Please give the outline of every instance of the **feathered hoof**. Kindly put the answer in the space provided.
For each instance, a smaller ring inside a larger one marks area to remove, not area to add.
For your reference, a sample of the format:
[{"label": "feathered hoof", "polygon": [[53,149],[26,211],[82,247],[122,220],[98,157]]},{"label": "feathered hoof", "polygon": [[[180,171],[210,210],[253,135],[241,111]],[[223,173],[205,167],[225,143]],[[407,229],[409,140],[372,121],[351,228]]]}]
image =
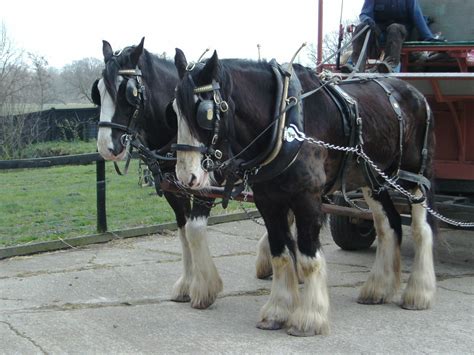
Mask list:
[{"label": "feathered hoof", "polygon": [[191,295],[191,307],[197,309],[206,309],[212,305],[215,301],[217,299],[218,293],[223,289],[221,288],[216,292],[211,293],[213,294],[209,294],[204,297],[193,297],[192,293]]},{"label": "feathered hoof", "polygon": [[256,326],[258,328],[264,330],[278,330],[283,328],[285,322],[281,321],[271,320],[263,320],[259,322],[258,322]]},{"label": "feathered hoof", "polygon": [[422,276],[412,275],[409,280],[408,284],[402,296],[402,300],[401,307],[408,310],[422,310],[429,309],[433,305],[436,291],[436,281],[433,273],[431,276],[427,276],[421,277]]},{"label": "feathered hoof", "polygon": [[315,331],[304,331],[300,330],[295,327],[292,327],[287,330],[287,334],[292,336],[299,337],[306,337],[318,335],[319,334]]},{"label": "feathered hoof", "polygon": [[173,288],[173,291],[171,296],[171,300],[175,302],[182,302],[180,303],[190,302],[191,299],[189,295],[189,290],[190,286],[189,284],[184,277],[180,277],[175,284]]},{"label": "feathered hoof", "polygon": [[308,337],[318,335],[328,335],[330,332],[329,328],[329,324],[326,322],[322,322],[318,324],[317,323],[310,326],[306,324],[303,328],[303,329],[299,327],[294,325],[289,327],[288,331],[287,329],[287,334],[292,336],[299,337]]},{"label": "feathered hoof", "polygon": [[405,294],[402,298],[402,302],[401,306],[403,309],[410,310],[425,310],[431,308],[433,301],[433,297],[425,297],[421,296],[415,297],[409,297]]},{"label": "feathered hoof", "polygon": [[396,289],[392,284],[385,284],[381,282],[374,282],[373,280],[369,279],[364,285],[361,290],[358,297],[357,302],[360,304],[371,305],[375,305],[387,303],[391,302]]}]

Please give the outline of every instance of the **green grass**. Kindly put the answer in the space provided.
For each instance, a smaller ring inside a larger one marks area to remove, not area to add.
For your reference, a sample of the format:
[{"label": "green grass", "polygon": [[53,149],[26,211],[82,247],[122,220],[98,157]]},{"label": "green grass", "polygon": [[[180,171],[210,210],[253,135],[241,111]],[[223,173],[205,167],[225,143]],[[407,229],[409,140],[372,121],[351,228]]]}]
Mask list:
[{"label": "green grass", "polygon": [[[0,246],[6,246],[92,234],[96,233],[96,164],[81,166],[67,166],[44,168],[0,171]],[[117,176],[112,163],[106,162],[106,183],[107,195],[106,199],[108,230],[118,230],[175,221],[174,214],[164,198],[158,197],[153,187],[141,187],[138,183],[138,160],[132,160],[128,176]],[[237,203],[231,203],[227,211],[234,211],[240,208]],[[212,210],[212,215],[225,213],[219,206]]]}]

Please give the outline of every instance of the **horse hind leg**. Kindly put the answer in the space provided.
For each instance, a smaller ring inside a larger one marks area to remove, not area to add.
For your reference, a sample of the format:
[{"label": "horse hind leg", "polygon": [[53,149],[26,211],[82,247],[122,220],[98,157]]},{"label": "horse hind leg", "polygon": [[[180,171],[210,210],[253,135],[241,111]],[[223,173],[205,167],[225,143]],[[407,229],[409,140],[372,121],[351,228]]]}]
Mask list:
[{"label": "horse hind leg", "polygon": [[365,304],[378,304],[390,302],[400,286],[400,248],[402,233],[400,216],[396,210],[387,191],[382,191],[376,195],[368,188],[363,188],[362,190],[366,201],[372,212],[377,236],[377,243],[376,258],[368,279],[364,284],[359,294],[358,303]]},{"label": "horse hind leg", "polygon": [[[412,205],[412,221],[411,225],[415,248],[415,256],[411,274],[409,278],[407,286],[402,296],[402,307],[406,309],[415,310],[420,310],[430,308],[433,302],[436,289],[436,282],[433,259],[433,230],[427,219],[427,211],[420,203]],[[430,203],[433,196],[430,190],[427,195],[427,199]],[[421,196],[422,192],[417,188],[414,192],[415,196]]]},{"label": "horse hind leg", "polygon": [[[268,232],[266,232],[261,238],[258,243],[257,247],[256,270],[256,277],[259,279],[266,279],[272,275],[272,259],[268,237]],[[296,235],[294,220],[294,215],[290,209],[288,216],[288,222],[290,226],[292,238]]]},{"label": "horse hind leg", "polygon": [[260,319],[256,327],[265,330],[274,330],[281,329],[286,323],[290,314],[294,308],[298,301],[298,283],[294,265],[294,260],[288,248],[290,241],[289,228],[286,219],[285,206],[271,206],[268,208],[266,201],[259,202],[256,198],[257,206],[265,221],[268,233],[268,239],[272,256],[271,263],[273,274],[271,290],[269,298],[260,311]]},{"label": "horse hind leg", "polygon": [[268,238],[268,233],[266,232],[261,238],[258,243],[257,247],[256,270],[256,277],[259,279],[266,279],[272,275],[272,258]]}]

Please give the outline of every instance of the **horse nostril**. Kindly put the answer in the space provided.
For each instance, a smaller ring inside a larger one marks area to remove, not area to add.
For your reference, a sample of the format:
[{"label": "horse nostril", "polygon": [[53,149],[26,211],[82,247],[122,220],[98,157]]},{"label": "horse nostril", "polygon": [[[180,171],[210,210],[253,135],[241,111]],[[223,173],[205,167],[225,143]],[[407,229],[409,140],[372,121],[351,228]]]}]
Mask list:
[{"label": "horse nostril", "polygon": [[115,148],[108,148],[109,152],[114,156],[117,156],[121,153],[122,149],[120,148],[113,147]]},{"label": "horse nostril", "polygon": [[197,179],[196,175],[192,174],[191,175],[188,185],[190,186],[188,187],[192,187],[195,183]]}]

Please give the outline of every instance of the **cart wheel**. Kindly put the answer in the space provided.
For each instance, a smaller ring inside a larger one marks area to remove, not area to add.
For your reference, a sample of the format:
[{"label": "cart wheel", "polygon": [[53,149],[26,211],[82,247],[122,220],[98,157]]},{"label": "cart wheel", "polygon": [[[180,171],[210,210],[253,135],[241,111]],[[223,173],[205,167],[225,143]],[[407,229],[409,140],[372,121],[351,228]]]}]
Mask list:
[{"label": "cart wheel", "polygon": [[[373,243],[376,237],[375,227],[374,229],[373,221],[369,220],[357,219],[355,222],[348,217],[335,215],[331,215],[330,220],[330,227],[332,236],[335,243],[343,250],[360,250],[369,248]],[[342,196],[335,195],[334,198],[334,202],[339,205],[346,206],[347,205]]]}]

